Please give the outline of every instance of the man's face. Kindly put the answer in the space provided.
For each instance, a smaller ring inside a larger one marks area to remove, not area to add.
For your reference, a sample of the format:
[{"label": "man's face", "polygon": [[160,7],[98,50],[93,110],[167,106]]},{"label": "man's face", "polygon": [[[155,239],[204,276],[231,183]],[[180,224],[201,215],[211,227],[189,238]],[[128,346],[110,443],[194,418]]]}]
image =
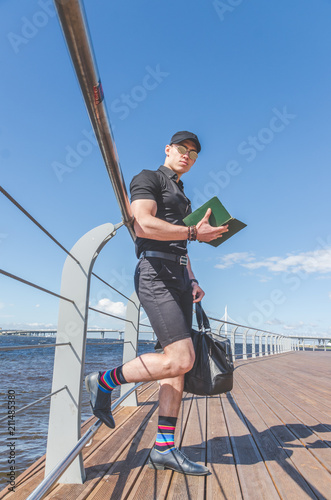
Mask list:
[{"label": "man's face", "polygon": [[[195,162],[196,160],[190,158],[188,153],[193,150],[197,152],[197,148],[194,142],[190,140],[186,140],[177,144],[167,145],[165,149],[166,156],[165,165],[173,170],[177,174],[179,179],[184,173],[188,172]],[[176,146],[179,145],[185,146],[189,150],[184,154],[180,154]]]}]

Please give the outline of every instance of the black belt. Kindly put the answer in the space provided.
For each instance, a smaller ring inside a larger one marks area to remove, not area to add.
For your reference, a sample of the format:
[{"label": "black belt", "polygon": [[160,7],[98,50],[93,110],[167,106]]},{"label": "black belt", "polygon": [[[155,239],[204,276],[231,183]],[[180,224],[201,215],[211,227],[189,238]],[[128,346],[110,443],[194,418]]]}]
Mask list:
[{"label": "black belt", "polygon": [[143,258],[148,257],[155,257],[173,261],[186,266],[188,263],[188,257],[185,255],[181,255],[183,256],[157,251],[143,251],[141,255]]}]

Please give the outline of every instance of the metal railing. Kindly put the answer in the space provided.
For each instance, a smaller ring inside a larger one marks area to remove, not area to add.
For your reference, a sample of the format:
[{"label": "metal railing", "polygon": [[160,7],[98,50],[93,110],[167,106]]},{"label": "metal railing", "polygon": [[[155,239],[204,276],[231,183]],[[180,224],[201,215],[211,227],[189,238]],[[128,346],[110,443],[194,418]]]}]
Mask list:
[{"label": "metal railing", "polygon": [[[247,326],[208,316],[209,320],[213,321],[220,324],[219,328],[212,327],[212,333],[230,338],[234,358],[239,359],[245,359],[271,355],[292,350],[294,351],[310,349],[314,351],[317,349],[326,351],[329,343],[331,345],[331,337],[326,337],[307,335],[285,335],[256,328],[252,326]],[[242,346],[242,352],[237,348]]]},{"label": "metal railing", "polygon": [[69,0],[65,2],[61,0],[55,0],[55,4],[63,31],[64,36],[79,83],[91,122],[115,193],[122,215],[124,223],[127,227],[133,239],[135,239],[133,228],[133,218],[125,185],[110,124],[107,113],[101,81],[98,71],[89,34],[84,8],[80,0]]},{"label": "metal railing", "polygon": [[[53,396],[63,390],[67,389],[67,386],[65,386],[55,392],[50,393],[39,399],[19,409],[15,410],[15,415],[24,411],[31,407],[36,405],[45,400]],[[0,423],[3,421],[7,420],[9,418],[6,416],[0,419]]]},{"label": "metal railing", "polygon": [[3,351],[21,350],[26,349],[33,349],[46,348],[59,346],[70,345],[69,341],[65,343],[53,344],[46,344],[34,346],[24,345],[26,346],[5,346],[0,348],[0,352]]},{"label": "metal railing", "polygon": [[[249,357],[254,358],[257,356],[266,356],[298,349],[298,344],[292,341],[291,337],[249,326],[226,321],[213,317],[209,317],[210,320],[221,324],[216,332],[216,334],[223,336],[229,337],[231,342],[231,347],[234,359],[238,359],[241,358],[245,360]],[[240,350],[235,347],[238,346],[242,346],[242,352],[237,352]],[[230,332],[227,331],[229,326],[230,328]],[[250,353],[248,349],[250,346]]]}]

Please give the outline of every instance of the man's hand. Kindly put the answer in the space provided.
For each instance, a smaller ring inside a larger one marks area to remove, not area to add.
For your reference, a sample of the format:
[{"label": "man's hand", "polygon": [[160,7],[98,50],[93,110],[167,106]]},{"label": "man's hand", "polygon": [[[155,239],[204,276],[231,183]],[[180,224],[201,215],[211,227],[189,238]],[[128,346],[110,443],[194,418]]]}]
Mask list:
[{"label": "man's hand", "polygon": [[192,282],[192,289],[193,303],[196,303],[201,301],[205,294],[205,293],[196,282]]},{"label": "man's hand", "polygon": [[212,212],[210,208],[208,208],[206,214],[196,226],[197,230],[197,240],[204,242],[209,242],[222,236],[222,234],[228,231],[228,226],[226,225],[224,226],[214,227],[209,224],[209,218]]}]

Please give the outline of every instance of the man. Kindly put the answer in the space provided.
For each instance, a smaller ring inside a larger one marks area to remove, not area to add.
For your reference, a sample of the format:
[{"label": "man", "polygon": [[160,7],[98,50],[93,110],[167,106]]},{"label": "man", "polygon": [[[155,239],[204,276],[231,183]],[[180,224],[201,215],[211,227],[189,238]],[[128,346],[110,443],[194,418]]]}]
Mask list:
[{"label": "man", "polygon": [[185,373],[192,368],[195,357],[191,336],[193,302],[200,302],[204,293],[194,275],[187,254],[187,240],[196,240],[208,242],[219,237],[227,230],[227,226],[213,227],[208,223],[210,208],[203,219],[196,226],[186,227],[182,219],[191,212],[190,202],[184,193],[181,177],[190,170],[196,160],[201,149],[200,143],[197,136],[191,132],[183,131],[176,133],[165,148],[165,163],[156,171],[144,170],[133,178],[130,186],[132,209],[135,220],[134,225],[136,236],[136,254],[140,259],[135,272],[135,286],[137,294],[163,349],[163,353],[146,353],[121,366],[103,373],[93,373],[86,378],[86,386],[91,395],[91,404],[94,414],[110,427],[114,429],[115,423],[111,413],[111,390],[120,384],[134,382],[160,381],[158,434],[155,445],[150,454],[149,466],[156,469],[170,468],[181,473],[195,475],[205,475],[209,473],[208,468],[191,461],[179,450],[174,446],[174,434],[182,397]]}]

